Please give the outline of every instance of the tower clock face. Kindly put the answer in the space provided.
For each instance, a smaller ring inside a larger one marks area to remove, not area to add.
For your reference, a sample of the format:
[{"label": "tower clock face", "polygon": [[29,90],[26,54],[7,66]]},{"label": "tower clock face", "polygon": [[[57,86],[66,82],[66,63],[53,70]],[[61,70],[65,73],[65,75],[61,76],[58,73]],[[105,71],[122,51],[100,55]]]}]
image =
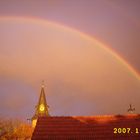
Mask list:
[{"label": "tower clock face", "polygon": [[44,105],[42,103],[39,108],[40,111],[44,111],[45,109]]}]

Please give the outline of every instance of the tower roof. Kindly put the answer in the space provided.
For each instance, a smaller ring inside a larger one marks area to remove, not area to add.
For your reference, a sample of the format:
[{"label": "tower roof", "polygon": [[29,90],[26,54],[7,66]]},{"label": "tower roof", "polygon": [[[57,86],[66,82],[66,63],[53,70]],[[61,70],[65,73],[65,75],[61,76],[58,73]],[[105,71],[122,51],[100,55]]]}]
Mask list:
[{"label": "tower roof", "polygon": [[44,80],[42,83],[40,95],[38,103],[36,106],[35,115],[31,118],[33,119],[31,120],[36,119],[40,116],[50,116],[48,110],[49,106],[47,104],[46,100],[45,91],[44,86],[45,88],[44,84]]},{"label": "tower roof", "polygon": [[42,84],[41,89],[41,91],[38,104],[47,104],[46,101],[45,91],[44,88],[44,84]]}]

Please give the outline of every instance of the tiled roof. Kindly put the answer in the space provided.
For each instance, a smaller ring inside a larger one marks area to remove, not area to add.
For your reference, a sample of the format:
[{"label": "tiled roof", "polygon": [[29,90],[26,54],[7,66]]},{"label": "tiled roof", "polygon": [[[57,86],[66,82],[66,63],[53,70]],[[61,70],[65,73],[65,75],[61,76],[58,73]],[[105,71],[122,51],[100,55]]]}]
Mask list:
[{"label": "tiled roof", "polygon": [[[36,127],[33,133],[32,140],[140,140],[140,114],[135,115],[135,114],[131,115],[126,115],[102,116],[77,116],[61,117],[63,116],[57,117],[39,117],[37,123]],[[116,132],[118,133],[113,133]]]}]

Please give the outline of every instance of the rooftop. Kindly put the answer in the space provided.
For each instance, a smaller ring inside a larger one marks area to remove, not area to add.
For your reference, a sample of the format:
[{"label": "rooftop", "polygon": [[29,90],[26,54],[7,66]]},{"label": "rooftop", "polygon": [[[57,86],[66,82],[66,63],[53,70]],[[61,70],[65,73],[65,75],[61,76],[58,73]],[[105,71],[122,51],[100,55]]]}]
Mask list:
[{"label": "rooftop", "polygon": [[32,140],[82,140],[112,140],[116,139],[123,140],[140,140],[140,114],[132,114],[130,115],[113,115],[93,116],[61,116],[39,117],[37,123],[37,124],[33,133]]}]

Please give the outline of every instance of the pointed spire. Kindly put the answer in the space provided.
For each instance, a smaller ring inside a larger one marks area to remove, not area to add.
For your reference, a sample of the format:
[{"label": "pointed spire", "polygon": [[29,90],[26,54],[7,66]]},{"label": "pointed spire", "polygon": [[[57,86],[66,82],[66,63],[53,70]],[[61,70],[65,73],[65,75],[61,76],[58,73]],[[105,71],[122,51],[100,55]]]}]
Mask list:
[{"label": "pointed spire", "polygon": [[39,116],[50,116],[49,113],[48,108],[50,107],[47,105],[45,93],[45,88],[44,90],[45,86],[44,81],[43,79],[41,86],[41,90],[39,99],[38,103],[35,108],[35,114],[32,118],[32,126],[35,127],[37,120]]},{"label": "pointed spire", "polygon": [[40,95],[37,106],[36,107],[35,115],[38,119],[38,116],[50,116],[49,113],[48,109],[49,107],[47,104],[45,93],[45,89],[43,88],[45,88],[44,81],[43,79],[41,86],[41,90]]},{"label": "pointed spire", "polygon": [[48,110],[49,106],[47,105],[45,93],[44,87],[45,89],[44,81],[43,79],[41,87],[41,91],[39,100],[38,105],[38,109],[39,115],[49,116],[49,114]]},{"label": "pointed spire", "polygon": [[44,86],[45,88],[44,84],[44,80],[43,79],[41,87],[41,91],[39,100],[38,104],[43,104],[41,103],[46,104],[46,100]]}]

